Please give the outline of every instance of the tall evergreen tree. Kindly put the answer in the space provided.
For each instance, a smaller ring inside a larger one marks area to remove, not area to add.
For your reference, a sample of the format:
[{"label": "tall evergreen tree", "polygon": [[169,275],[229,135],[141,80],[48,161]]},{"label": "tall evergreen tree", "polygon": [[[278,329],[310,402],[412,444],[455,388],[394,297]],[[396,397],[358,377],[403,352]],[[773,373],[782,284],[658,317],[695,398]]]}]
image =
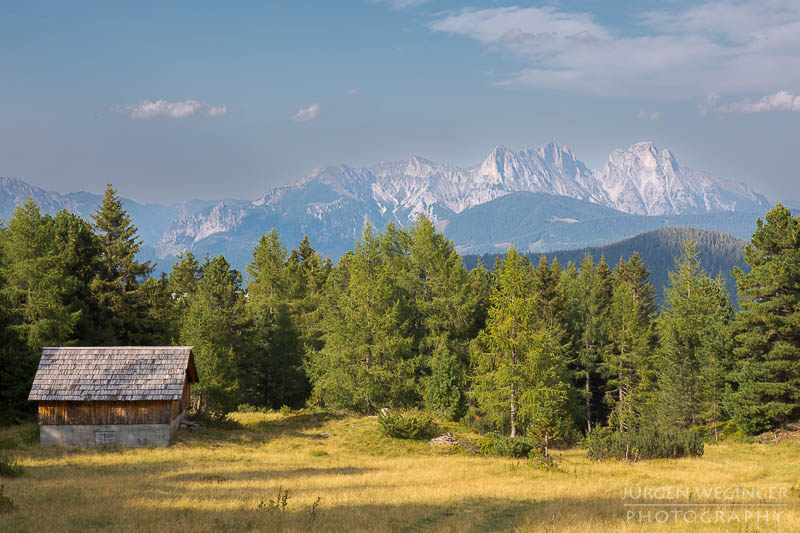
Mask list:
[{"label": "tall evergreen tree", "polygon": [[421,214],[410,230],[411,235],[409,265],[415,282],[414,301],[418,323],[415,327],[416,345],[421,357],[421,367],[424,373],[421,385],[422,393],[426,407],[451,419],[458,419],[463,415],[466,407],[465,387],[466,382],[468,334],[475,319],[469,293],[468,274],[452,243],[440,232],[436,231],[431,221]]},{"label": "tall evergreen tree", "polygon": [[276,231],[272,230],[260,239],[259,244],[253,252],[253,260],[247,267],[250,277],[248,288],[247,311],[251,321],[251,326],[247,334],[249,344],[248,357],[242,360],[240,370],[243,400],[258,405],[277,408],[283,405],[301,406],[308,395],[308,385],[303,370],[303,342],[296,324],[295,301],[302,301],[306,292],[302,262],[295,252],[292,256],[298,261],[290,260],[293,269],[287,263],[285,250]]},{"label": "tall evergreen tree", "polygon": [[12,321],[12,329],[17,330],[19,337],[37,360],[42,347],[48,345],[60,345],[71,338],[81,314],[80,310],[73,310],[63,297],[70,289],[70,281],[62,267],[56,246],[54,221],[49,215],[42,215],[37,204],[30,199],[16,209],[5,231],[5,250],[6,262],[4,276],[5,280],[4,295]]},{"label": "tall evergreen tree", "polygon": [[648,279],[649,273],[638,254],[634,253],[626,263],[621,259],[613,274],[614,287],[610,309],[611,339],[610,349],[605,354],[601,369],[608,381],[609,387],[606,400],[611,409],[610,422],[621,431],[625,431],[637,425],[651,398],[655,385],[655,376],[653,356],[654,341],[653,324],[656,310],[655,295]]},{"label": "tall evergreen tree", "polygon": [[401,235],[391,225],[383,235],[376,235],[368,223],[354,252],[343,256],[329,279],[328,299],[324,305],[325,346],[310,358],[308,369],[314,384],[313,398],[325,406],[353,409],[370,414],[378,407],[412,405],[417,401],[414,379],[418,362],[414,356],[411,329],[413,303],[407,280],[402,280],[402,269],[398,265],[407,260]]},{"label": "tall evergreen tree", "polygon": [[198,283],[197,292],[192,297],[180,333],[180,344],[192,345],[198,372],[201,377],[200,382],[192,391],[196,398],[195,407],[214,416],[223,416],[235,408],[239,399],[239,377],[237,373],[241,358],[245,357],[241,333],[248,327],[241,290],[241,274],[231,267],[222,255],[207,260],[201,268],[202,276]]},{"label": "tall evergreen tree", "polygon": [[6,255],[7,232],[0,224],[0,426],[16,422],[29,413],[31,407],[27,401],[27,395],[35,367],[32,354],[19,339],[16,331],[12,330],[12,324],[11,307],[6,299],[8,294],[5,276],[8,266]]},{"label": "tall evergreen tree", "polygon": [[116,196],[116,192],[109,183],[101,204],[92,217],[95,230],[100,239],[100,268],[92,283],[92,290],[102,310],[102,315],[105,319],[102,329],[100,342],[104,344],[135,344],[137,332],[137,290],[141,281],[154,270],[149,261],[141,263],[135,258],[141,246],[136,227],[122,205],[122,200]]},{"label": "tall evergreen tree", "polygon": [[745,250],[745,260],[752,270],[747,273],[738,268],[734,272],[737,282],[741,311],[737,314],[734,326],[736,346],[734,352],[736,363],[734,378],[735,390],[727,401],[736,424],[749,433],[757,433],[796,419],[800,416],[800,217],[793,217],[787,208],[778,203],[766,216],[766,221],[757,220],[757,228]]},{"label": "tall evergreen tree", "polygon": [[659,396],[657,404],[661,421],[668,426],[685,428],[705,422],[705,416],[710,416],[715,428],[720,415],[720,401],[725,386],[721,378],[727,369],[727,359],[725,351],[728,324],[732,314],[724,281],[720,278],[711,279],[701,267],[698,252],[694,241],[685,241],[682,257],[676,259],[675,269],[669,273],[670,284],[666,291],[665,306],[657,322],[659,337]]},{"label": "tall evergreen tree", "polygon": [[511,247],[497,270],[497,285],[492,294],[486,329],[480,333],[474,353],[475,359],[474,393],[479,404],[486,411],[499,411],[506,414],[511,436],[515,437],[521,429],[532,422],[551,423],[553,420],[536,420],[546,413],[548,418],[559,413],[566,396],[564,373],[566,365],[562,347],[553,328],[536,317],[540,303],[532,291],[533,270],[525,257]]},{"label": "tall evergreen tree", "polygon": [[572,325],[573,344],[576,355],[575,368],[575,376],[579,381],[584,410],[584,420],[588,431],[592,430],[594,422],[601,418],[603,410],[600,401],[605,393],[605,383],[599,374],[603,356],[610,348],[610,313],[613,291],[612,274],[603,257],[596,266],[590,255],[586,255],[582,261],[580,270],[572,286],[572,293],[569,298],[573,316],[571,320]]}]

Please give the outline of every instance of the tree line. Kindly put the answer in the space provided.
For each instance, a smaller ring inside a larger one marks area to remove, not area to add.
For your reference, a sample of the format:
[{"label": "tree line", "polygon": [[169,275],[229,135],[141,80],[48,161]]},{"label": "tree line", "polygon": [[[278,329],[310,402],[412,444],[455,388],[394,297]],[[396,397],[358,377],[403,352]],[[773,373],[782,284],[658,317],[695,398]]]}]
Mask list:
[{"label": "tree line", "polygon": [[43,214],[32,199],[19,206],[0,231],[0,421],[7,423],[30,416],[32,407],[26,399],[43,345],[192,345],[201,380],[194,390],[193,407],[212,416],[223,416],[243,404],[268,408],[309,405],[372,414],[384,407],[416,408],[487,431],[566,441],[601,426],[622,433],[645,427],[705,428],[710,435],[730,426],[755,434],[800,417],[800,220],[779,204],[760,221],[744,255],[750,271],[735,269],[740,309],[735,312],[723,280],[702,270],[695,243],[687,241],[670,274],[663,307],[658,307],[647,269],[637,252],[613,265],[587,255],[579,264],[530,260],[513,247],[488,270],[482,263],[467,271],[453,244],[423,216],[407,229],[390,224],[381,232],[367,224],[353,248],[335,264],[317,253],[306,238],[289,251],[274,229],[261,237],[243,274],[234,269],[223,256],[199,258],[184,252],[167,275],[154,276],[154,265],[136,260],[140,245],[136,228],[111,186],[90,222],[63,210],[54,216]]}]

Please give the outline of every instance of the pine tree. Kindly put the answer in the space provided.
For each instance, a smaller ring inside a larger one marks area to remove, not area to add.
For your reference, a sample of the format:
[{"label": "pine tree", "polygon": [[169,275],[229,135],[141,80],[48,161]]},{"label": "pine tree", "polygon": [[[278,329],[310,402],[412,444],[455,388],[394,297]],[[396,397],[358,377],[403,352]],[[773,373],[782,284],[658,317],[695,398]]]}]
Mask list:
[{"label": "pine tree", "polygon": [[666,426],[685,428],[705,422],[708,415],[715,428],[720,415],[720,398],[725,386],[722,377],[727,370],[726,355],[724,351],[728,324],[732,315],[724,282],[721,278],[711,279],[701,267],[695,241],[685,241],[682,257],[676,259],[675,269],[669,273],[670,284],[666,291],[665,306],[657,322],[659,337],[659,417]]},{"label": "pine tree", "polygon": [[141,281],[154,270],[149,262],[140,263],[136,258],[141,246],[136,227],[122,205],[122,200],[116,196],[116,192],[109,183],[102,203],[92,217],[95,230],[100,239],[100,268],[91,285],[93,293],[102,310],[102,315],[105,319],[102,329],[101,342],[105,344],[136,344],[137,316],[137,290]]},{"label": "pine tree", "polygon": [[741,311],[737,314],[734,325],[735,341],[735,389],[728,399],[728,404],[737,425],[749,433],[757,433],[796,419],[800,416],[800,217],[793,217],[787,208],[779,204],[766,214],[766,221],[757,220],[757,228],[745,250],[745,260],[752,270],[747,273],[737,268],[734,272],[737,282]]}]

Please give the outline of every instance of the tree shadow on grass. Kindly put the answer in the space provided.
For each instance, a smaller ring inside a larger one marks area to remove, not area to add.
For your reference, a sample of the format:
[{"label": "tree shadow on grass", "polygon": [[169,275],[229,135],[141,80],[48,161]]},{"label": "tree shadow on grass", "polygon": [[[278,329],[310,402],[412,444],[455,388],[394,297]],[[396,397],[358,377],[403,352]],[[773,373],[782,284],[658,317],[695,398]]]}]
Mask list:
[{"label": "tree shadow on grass", "polygon": [[222,483],[230,481],[253,480],[265,480],[313,476],[324,476],[357,475],[375,471],[378,469],[372,468],[338,467],[319,468],[313,467],[303,467],[290,469],[279,469],[257,468],[233,472],[204,471],[200,472],[187,472],[167,475],[160,478],[164,481],[181,483],[186,482],[207,482]]},{"label": "tree shadow on grass", "polygon": [[[298,503],[290,490],[285,510],[260,505],[259,499],[241,500],[240,508],[233,510],[212,510],[203,508],[202,504],[196,507],[180,509],[170,505],[176,516],[186,516],[190,522],[209,525],[213,530],[236,531],[342,531],[350,533],[365,531],[395,532],[442,531],[486,533],[511,531],[517,528],[556,531],[569,528],[585,528],[601,527],[611,530],[624,527],[626,519],[621,500],[608,498],[591,499],[525,500],[514,500],[490,498],[472,499],[442,504],[407,503],[381,504],[326,505],[326,491],[320,491],[320,506],[313,510],[308,502]],[[159,512],[155,509],[132,506],[137,514]],[[165,523],[165,528],[170,529],[170,523]]]},{"label": "tree shadow on grass", "polygon": [[313,432],[332,420],[337,420],[351,416],[343,413],[321,412],[319,413],[310,413],[295,414],[276,419],[264,420],[253,423],[239,423],[237,427],[206,427],[189,430],[179,430],[174,440],[176,445],[201,445],[208,442],[223,443],[249,444],[253,443],[262,444],[277,438],[287,437],[314,440],[326,440],[326,435]]}]

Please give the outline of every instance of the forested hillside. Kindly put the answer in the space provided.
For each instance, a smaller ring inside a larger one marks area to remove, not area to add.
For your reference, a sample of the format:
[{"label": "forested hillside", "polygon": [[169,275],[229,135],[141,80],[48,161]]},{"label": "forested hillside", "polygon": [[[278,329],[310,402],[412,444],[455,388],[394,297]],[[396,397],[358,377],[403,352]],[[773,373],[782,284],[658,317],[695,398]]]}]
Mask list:
[{"label": "forested hillside", "polygon": [[[602,256],[610,265],[615,265],[622,259],[629,257],[637,251],[650,271],[650,280],[657,293],[658,302],[663,302],[664,292],[668,282],[668,273],[675,265],[675,260],[681,255],[684,241],[692,240],[696,243],[700,264],[711,276],[722,275],[732,299],[736,301],[736,285],[733,273],[734,268],[746,268],[744,256],[745,241],[726,233],[686,227],[668,227],[645,233],[607,245],[577,249],[552,252],[545,254],[549,260],[556,259],[562,266],[570,263],[579,264],[588,253],[596,263]],[[502,256],[498,254],[485,254],[479,257],[487,268],[492,268],[496,260]],[[465,255],[464,264],[470,269],[478,264],[479,255]],[[541,254],[528,253],[529,260],[536,261]]]},{"label": "forested hillside", "polygon": [[[65,211],[45,216],[32,199],[18,207],[0,231],[0,413],[4,423],[32,416],[32,406],[26,399],[43,345],[192,345],[201,382],[193,389],[193,406],[200,415],[221,419],[242,404],[274,408],[305,405],[373,414],[385,407],[421,409],[437,417],[463,421],[479,431],[528,439],[527,449],[547,451],[548,445],[572,443],[584,432],[601,441],[593,450],[626,457],[631,447],[657,456],[693,439],[690,427],[715,434],[720,423],[754,434],[800,417],[800,296],[800,220],[779,204],[758,225],[743,254],[748,269],[735,268],[741,311],[734,311],[724,282],[710,271],[727,267],[742,243],[721,235],[678,229],[646,235],[634,243],[619,243],[613,263],[609,246],[596,259],[582,251],[549,261],[543,256],[531,260],[512,246],[505,255],[493,258],[493,272],[479,264],[469,271],[452,243],[423,215],[408,229],[389,224],[382,232],[367,224],[355,245],[335,265],[315,251],[307,237],[289,251],[275,229],[261,236],[243,275],[221,255],[200,260],[187,252],[165,276],[154,277],[152,264],[139,260],[139,233],[111,186],[89,222]],[[671,265],[663,305],[659,308],[646,257],[653,249],[660,252],[659,269]],[[703,250],[716,258],[704,269]]]}]

